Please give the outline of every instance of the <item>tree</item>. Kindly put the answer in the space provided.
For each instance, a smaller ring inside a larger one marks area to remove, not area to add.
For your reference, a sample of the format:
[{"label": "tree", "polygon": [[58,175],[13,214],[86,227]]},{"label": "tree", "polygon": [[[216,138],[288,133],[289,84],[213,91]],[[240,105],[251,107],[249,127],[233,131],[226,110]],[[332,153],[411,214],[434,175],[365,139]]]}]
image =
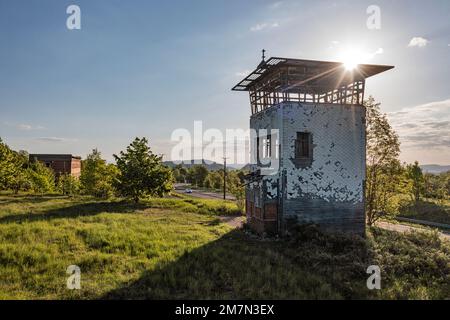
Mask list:
[{"label": "tree", "polygon": [[173,172],[174,180],[177,182],[182,183],[186,183],[188,172],[189,171],[180,164],[178,164],[173,168]]},{"label": "tree", "polygon": [[406,166],[406,176],[408,179],[410,183],[408,184],[409,186],[409,190],[415,203],[416,203],[416,206],[420,200],[421,193],[422,194],[423,194],[425,187],[424,177],[421,169],[417,161],[415,161],[414,164],[410,164]]},{"label": "tree", "polygon": [[208,173],[208,175],[205,179],[204,184],[204,188],[208,189],[212,189],[212,182],[210,173]]},{"label": "tree", "polygon": [[12,189],[16,194],[26,184],[27,178],[26,169],[28,165],[28,158],[25,153],[21,153],[13,151],[0,139],[0,189],[6,190],[7,189]]},{"label": "tree", "polygon": [[29,167],[26,172],[27,177],[27,181],[29,181],[31,189],[36,193],[41,193],[41,194],[54,191],[55,183],[55,176],[53,171],[49,168],[48,168],[39,161],[34,161],[30,163]]},{"label": "tree", "polygon": [[217,190],[218,189],[222,189],[223,187],[223,178],[224,174],[223,170],[219,170],[221,171],[215,171],[210,173],[210,176],[212,187],[213,188]]},{"label": "tree", "polygon": [[243,212],[245,207],[245,187],[243,179],[243,175],[239,172],[233,171],[231,171],[227,173],[227,188],[230,193],[236,198],[236,203],[240,211]]},{"label": "tree", "polygon": [[121,195],[132,198],[137,203],[140,197],[147,195],[160,197],[172,190],[172,183],[173,179],[171,170],[162,164],[162,157],[153,154],[149,146],[146,138],[136,138],[127,148],[125,152],[121,151],[119,155],[114,155],[118,168],[120,172],[115,183],[117,189]]},{"label": "tree", "polygon": [[82,163],[82,168],[80,180],[83,193],[95,196],[96,197],[107,198],[112,196],[114,190],[113,186],[113,182],[117,175],[117,170],[114,165],[107,165],[106,161],[101,158],[101,153],[97,149],[93,149],[92,151]]},{"label": "tree", "polygon": [[203,165],[194,165],[189,169],[189,173],[188,175],[190,179],[192,184],[199,187],[203,187],[205,180],[208,175],[208,169]]},{"label": "tree", "polygon": [[79,179],[76,178],[69,174],[65,174],[58,177],[58,190],[65,195],[73,196],[79,194],[80,190],[80,183]]},{"label": "tree", "polygon": [[366,186],[365,184],[367,224],[372,225],[382,216],[392,210],[392,206],[391,198],[397,191],[400,179],[401,167],[399,160],[400,146],[398,136],[392,128],[389,123],[386,115],[381,113],[380,108],[380,103],[376,103],[372,96],[364,102],[366,110]]}]

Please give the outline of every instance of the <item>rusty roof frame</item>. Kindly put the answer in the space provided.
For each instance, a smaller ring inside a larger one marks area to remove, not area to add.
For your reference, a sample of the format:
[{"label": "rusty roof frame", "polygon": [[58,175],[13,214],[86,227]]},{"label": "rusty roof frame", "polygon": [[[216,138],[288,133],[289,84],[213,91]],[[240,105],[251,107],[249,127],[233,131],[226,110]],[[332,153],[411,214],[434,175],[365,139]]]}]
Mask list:
[{"label": "rusty roof frame", "polygon": [[[297,90],[302,87],[312,84],[316,86],[323,86],[325,90],[332,90],[344,85],[344,86],[357,81],[363,80],[372,76],[394,68],[394,66],[385,65],[363,64],[359,64],[352,70],[345,70],[345,63],[339,62],[312,60],[271,57],[266,61],[262,61],[257,68],[231,89],[234,91],[243,91],[258,90],[257,86],[263,82],[265,78],[269,78],[272,72],[283,67],[304,67],[304,77],[299,77],[295,83],[281,87],[273,88],[269,88],[272,90],[279,90],[284,92],[288,92],[292,90]],[[267,87],[265,84],[261,87]]]}]

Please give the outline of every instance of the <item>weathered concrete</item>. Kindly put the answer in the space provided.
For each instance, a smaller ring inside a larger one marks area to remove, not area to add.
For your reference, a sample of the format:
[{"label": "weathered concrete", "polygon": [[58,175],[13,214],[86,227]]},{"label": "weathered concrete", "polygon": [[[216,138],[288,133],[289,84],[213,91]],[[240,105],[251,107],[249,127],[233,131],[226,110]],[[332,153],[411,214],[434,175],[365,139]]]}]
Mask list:
[{"label": "weathered concrete", "polygon": [[[280,103],[279,104],[252,116],[250,120],[250,127],[257,130],[266,129],[269,133],[272,128],[279,130],[279,170],[275,175],[263,176],[248,185],[247,190],[247,200],[261,208],[263,219],[265,215],[264,207],[266,202],[275,200],[278,204],[278,232],[285,232],[291,223],[315,223],[327,230],[364,234],[365,224],[364,202],[365,156],[365,108],[358,105],[349,105],[298,103]],[[295,141],[297,132],[309,132],[312,137],[312,162],[301,165],[295,157]]]}]

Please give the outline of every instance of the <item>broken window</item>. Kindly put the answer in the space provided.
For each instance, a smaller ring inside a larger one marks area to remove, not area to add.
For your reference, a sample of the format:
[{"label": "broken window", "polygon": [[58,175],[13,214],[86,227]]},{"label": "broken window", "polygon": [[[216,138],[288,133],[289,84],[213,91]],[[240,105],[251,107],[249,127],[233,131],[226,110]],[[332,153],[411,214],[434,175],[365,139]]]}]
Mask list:
[{"label": "broken window", "polygon": [[297,132],[297,138],[295,142],[295,158],[300,159],[310,158],[310,146],[311,134],[306,132]]},{"label": "broken window", "polygon": [[265,138],[264,153],[264,158],[271,158],[271,136],[272,135],[268,134],[266,140]]},{"label": "broken window", "polygon": [[258,165],[260,161],[260,140],[259,136],[256,136],[256,161]]}]

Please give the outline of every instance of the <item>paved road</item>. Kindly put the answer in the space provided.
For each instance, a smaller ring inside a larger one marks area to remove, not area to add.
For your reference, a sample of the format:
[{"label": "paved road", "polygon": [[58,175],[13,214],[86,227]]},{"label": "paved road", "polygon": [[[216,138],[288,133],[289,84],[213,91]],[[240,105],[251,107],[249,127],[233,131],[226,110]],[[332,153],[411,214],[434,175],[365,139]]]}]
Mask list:
[{"label": "paved road", "polygon": [[[180,193],[178,194],[183,194],[199,198],[208,199],[223,199],[223,193],[210,192],[198,190],[191,189],[193,193],[185,193],[185,191],[186,187],[179,186],[175,186],[175,192]],[[229,200],[236,200],[234,196],[228,193],[226,195],[226,199]]]},{"label": "paved road", "polygon": [[[426,229],[418,227],[408,226],[410,225],[398,224],[392,223],[384,221],[380,221],[376,223],[377,226],[387,230],[397,231],[402,233],[406,232],[417,231],[422,231],[426,230]],[[450,235],[439,231],[439,235],[442,239],[450,241]]]}]

